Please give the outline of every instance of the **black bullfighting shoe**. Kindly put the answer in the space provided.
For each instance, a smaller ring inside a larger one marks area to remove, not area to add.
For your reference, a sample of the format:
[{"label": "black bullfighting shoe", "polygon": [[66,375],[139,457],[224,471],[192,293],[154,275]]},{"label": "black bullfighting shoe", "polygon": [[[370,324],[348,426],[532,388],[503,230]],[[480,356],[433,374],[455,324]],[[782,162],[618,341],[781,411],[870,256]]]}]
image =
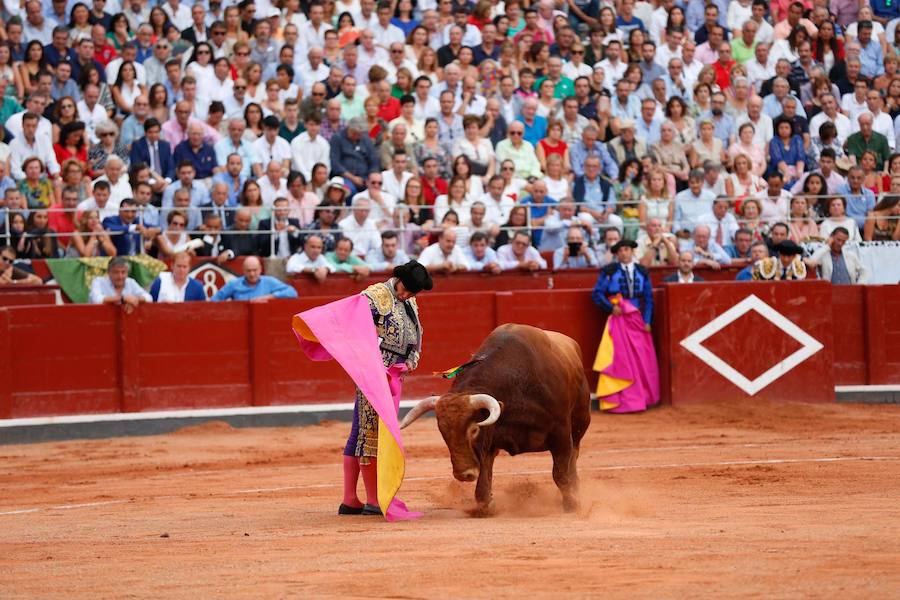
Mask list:
[{"label": "black bullfighting shoe", "polygon": [[353,507],[342,503],[339,507],[338,514],[341,515],[358,515],[363,514],[365,508],[361,507]]},{"label": "black bullfighting shoe", "polygon": [[381,509],[377,506],[369,504],[365,504],[361,511],[362,515],[372,515],[383,516]]}]

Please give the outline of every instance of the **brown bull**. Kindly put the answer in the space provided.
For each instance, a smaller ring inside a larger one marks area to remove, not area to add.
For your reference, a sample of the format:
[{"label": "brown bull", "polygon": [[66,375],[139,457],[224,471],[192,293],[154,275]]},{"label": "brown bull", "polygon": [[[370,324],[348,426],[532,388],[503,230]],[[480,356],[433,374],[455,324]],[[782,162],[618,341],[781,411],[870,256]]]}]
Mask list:
[{"label": "brown bull", "polygon": [[486,508],[491,500],[493,462],[499,451],[504,450],[510,454],[549,451],[553,459],[553,478],[562,493],[565,510],[575,510],[578,506],[576,465],[580,442],[590,423],[590,392],[583,368],[580,348],[574,340],[557,332],[541,330],[527,325],[509,324],[496,328],[485,340],[475,355],[477,362],[465,368],[455,379],[449,392],[440,397],[431,397],[420,402],[404,418],[401,427],[405,427],[429,411],[435,410],[439,429],[449,449],[454,477],[461,481],[477,481],[475,497],[481,507]]}]

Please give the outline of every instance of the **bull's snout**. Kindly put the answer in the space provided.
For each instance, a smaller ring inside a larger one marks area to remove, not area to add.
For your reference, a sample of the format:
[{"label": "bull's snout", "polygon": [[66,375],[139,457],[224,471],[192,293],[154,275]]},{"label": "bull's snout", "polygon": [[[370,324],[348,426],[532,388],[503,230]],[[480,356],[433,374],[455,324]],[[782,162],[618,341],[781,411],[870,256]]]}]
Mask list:
[{"label": "bull's snout", "polygon": [[454,472],[454,475],[457,480],[464,482],[472,482],[477,480],[479,475],[479,470],[475,468],[471,468],[465,470],[461,472]]}]

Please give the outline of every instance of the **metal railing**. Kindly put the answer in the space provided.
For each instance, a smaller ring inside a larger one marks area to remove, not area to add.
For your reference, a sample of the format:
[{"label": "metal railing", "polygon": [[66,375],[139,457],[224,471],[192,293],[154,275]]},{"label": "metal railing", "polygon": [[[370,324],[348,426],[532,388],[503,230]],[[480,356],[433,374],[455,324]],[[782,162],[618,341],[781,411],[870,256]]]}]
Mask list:
[{"label": "metal railing", "polygon": [[[196,207],[171,207],[163,208],[137,206],[136,210],[135,224],[143,223],[146,218],[145,213],[155,213],[159,218],[159,223],[151,227],[160,229],[159,235],[163,235],[169,230],[162,215],[181,210],[187,217],[196,210],[202,213],[210,212]],[[214,232],[219,235],[236,236],[255,236],[268,235],[270,239],[270,256],[276,256],[277,236],[280,232],[275,228],[272,207],[264,207],[272,219],[272,228],[265,230],[256,229],[242,230],[224,228]],[[73,207],[69,209],[55,206],[48,208],[4,209],[4,232],[0,242],[7,243],[11,236],[11,216],[16,213],[27,214],[34,211],[43,211],[49,213],[73,213],[86,212]],[[517,203],[514,207],[525,207],[526,223],[521,226],[510,226],[499,224],[500,231],[512,232],[518,230],[525,230],[532,234],[546,229],[546,225],[533,225],[531,208],[542,204],[538,203],[521,204]],[[96,232],[82,232],[77,230],[70,232],[48,231],[37,236],[30,235],[26,230],[23,235],[33,238],[70,238],[74,236],[90,237]],[[726,200],[732,205],[752,199],[760,200],[766,198],[771,198],[777,202],[781,199],[762,195],[719,196],[715,200]],[[301,227],[301,235],[337,233],[346,234],[338,227],[331,229],[311,229],[308,224]],[[640,206],[642,199],[632,200],[617,200],[615,214],[621,213],[621,208]],[[371,231],[380,232],[391,230],[400,233],[407,233],[406,223],[401,222],[396,225],[379,228],[374,226]],[[827,194],[813,195],[800,193],[792,194],[814,200],[844,197],[840,194]],[[314,212],[340,210],[342,215],[351,211],[351,207],[326,207],[317,206],[310,209]],[[784,222],[789,225],[802,220],[811,219],[815,221],[818,215],[812,214],[812,207],[808,207],[811,213],[803,219],[795,219],[788,214]],[[184,229],[185,234],[196,237],[212,232],[197,228],[192,230]],[[139,232],[112,231],[104,229],[104,234],[113,237],[125,235],[133,235]],[[594,233],[614,227],[593,222],[590,229]],[[226,213],[233,213],[247,208],[242,206],[224,206],[220,209]],[[443,229],[439,224],[435,224],[431,229],[420,229],[425,233],[437,233]],[[890,215],[877,218],[889,221],[900,219],[900,215]],[[630,227],[637,226],[643,230],[647,223],[625,222]],[[732,212],[739,226],[748,222]],[[884,192],[876,196],[876,203],[886,196],[896,195]],[[590,206],[588,202],[572,202],[578,208]],[[553,210],[558,204],[546,203],[547,208]],[[864,220],[874,219],[874,215],[868,214]],[[435,212],[435,207],[431,205],[426,207]],[[667,200],[673,203],[677,200],[673,197]],[[445,212],[452,207],[441,207]],[[89,209],[99,211],[102,215],[103,209]],[[339,217],[335,217],[336,224]]]}]

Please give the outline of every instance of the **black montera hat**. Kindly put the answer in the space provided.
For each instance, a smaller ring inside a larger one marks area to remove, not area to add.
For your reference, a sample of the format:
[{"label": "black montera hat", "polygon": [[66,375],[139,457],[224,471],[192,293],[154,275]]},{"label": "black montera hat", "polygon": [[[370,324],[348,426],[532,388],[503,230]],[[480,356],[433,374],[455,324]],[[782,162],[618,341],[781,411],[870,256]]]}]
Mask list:
[{"label": "black montera hat", "polygon": [[775,250],[780,254],[789,255],[799,255],[803,253],[803,249],[797,244],[791,240],[784,240],[775,246]]},{"label": "black montera hat", "polygon": [[622,247],[629,247],[633,249],[637,249],[638,245],[634,240],[627,239],[623,239],[618,242],[612,246],[610,250],[613,254],[617,253]]},{"label": "black montera hat", "polygon": [[405,288],[412,293],[416,294],[423,290],[431,290],[433,287],[433,282],[431,277],[426,268],[415,260],[410,260],[408,263],[394,268],[393,275],[402,282]]}]

